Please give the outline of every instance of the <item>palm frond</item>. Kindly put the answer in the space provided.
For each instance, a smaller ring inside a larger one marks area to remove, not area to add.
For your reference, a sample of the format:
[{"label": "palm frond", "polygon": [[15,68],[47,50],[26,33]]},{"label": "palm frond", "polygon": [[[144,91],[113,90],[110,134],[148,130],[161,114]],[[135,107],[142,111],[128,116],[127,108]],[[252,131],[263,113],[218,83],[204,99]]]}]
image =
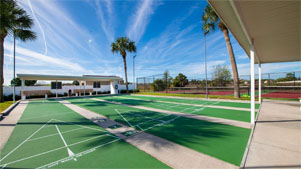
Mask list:
[{"label": "palm frond", "polygon": [[130,41],[128,37],[120,37],[116,39],[115,42],[113,42],[111,46],[111,50],[113,53],[120,52],[120,53],[123,57],[126,56],[126,52],[136,52],[136,48],[135,43],[136,42]]},{"label": "palm frond", "polygon": [[18,40],[19,39],[23,41],[30,40],[35,40],[37,38],[36,33],[30,30],[18,29],[16,30],[15,31],[15,36]]},{"label": "palm frond", "polygon": [[202,18],[203,23],[202,27],[204,34],[206,34],[210,32],[215,30],[215,28],[219,21],[220,20],[218,16],[210,5],[207,5],[206,8],[205,7],[201,20]]},{"label": "palm frond", "polygon": [[15,0],[1,0],[0,7],[0,35],[2,36],[5,34],[15,35],[15,37],[23,41],[29,40],[33,40],[37,38],[36,34],[32,31],[30,29],[33,25],[34,23],[32,19],[26,12],[26,11],[18,6]]}]

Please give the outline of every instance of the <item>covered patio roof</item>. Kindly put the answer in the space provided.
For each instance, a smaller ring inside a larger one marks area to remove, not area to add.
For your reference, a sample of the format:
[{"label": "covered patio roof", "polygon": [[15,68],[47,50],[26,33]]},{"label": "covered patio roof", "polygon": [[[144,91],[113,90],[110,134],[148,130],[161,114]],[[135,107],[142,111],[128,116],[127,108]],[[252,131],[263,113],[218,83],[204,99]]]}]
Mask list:
[{"label": "covered patio roof", "polygon": [[301,61],[300,50],[300,19],[300,5],[301,1],[268,1],[226,0],[208,0],[208,1],[242,47],[250,58],[250,52],[251,44],[253,44],[255,52],[255,63],[261,63],[287,62],[296,61]]},{"label": "covered patio roof", "polygon": [[17,74],[17,77],[21,79],[28,80],[60,80],[64,81],[75,80],[95,81],[107,81],[122,80],[122,78],[118,76],[111,76],[93,75],[73,76],[65,75],[50,75],[32,74]]}]

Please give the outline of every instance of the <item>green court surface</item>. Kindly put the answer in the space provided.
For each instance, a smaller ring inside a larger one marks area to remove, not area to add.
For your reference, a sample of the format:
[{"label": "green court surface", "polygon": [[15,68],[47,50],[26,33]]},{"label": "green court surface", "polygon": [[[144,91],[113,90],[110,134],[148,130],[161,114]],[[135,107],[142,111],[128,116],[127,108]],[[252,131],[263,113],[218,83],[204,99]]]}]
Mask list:
[{"label": "green court surface", "polygon": [[[74,104],[91,111],[98,113],[118,122],[135,128],[138,130],[146,132],[184,146],[219,159],[233,164],[239,166],[243,157],[247,144],[251,130],[249,129],[216,123],[188,118],[145,110],[133,108],[127,106],[108,103],[98,101],[87,98],[73,98],[67,100]],[[158,146],[170,146],[168,145],[155,145]]]},{"label": "green court surface", "polygon": [[[111,97],[105,96],[107,97],[95,97],[97,98],[109,101],[111,101],[132,105],[142,106],[146,107],[159,109],[178,112],[190,114],[194,114],[213,117],[228,119],[233,120],[246,122],[250,122],[250,111],[235,110],[229,109],[215,108],[207,107],[193,106],[189,105],[177,104],[176,102],[172,103],[166,103],[153,101],[145,100],[139,100],[131,99],[130,100],[131,96],[124,97],[122,96],[115,96]],[[215,105],[215,103],[214,102],[210,102],[206,104],[209,105]]]},{"label": "green court surface", "polygon": [[133,146],[120,139],[107,131],[71,110],[62,104],[55,101],[44,100],[38,101],[31,101],[27,107],[0,155],[0,168],[48,168],[52,167],[57,168],[169,168],[168,166]]},{"label": "green court surface", "polygon": [[[228,101],[213,101],[209,100],[191,99],[184,99],[176,98],[158,97],[147,96],[129,95],[121,95],[124,97],[136,98],[140,99],[156,101],[163,101],[179,103],[195,104],[202,105],[209,105],[222,106],[229,107],[246,108],[250,108],[250,103],[237,102],[233,101],[234,102]],[[257,110],[259,108],[260,104],[256,104],[255,106]]]}]

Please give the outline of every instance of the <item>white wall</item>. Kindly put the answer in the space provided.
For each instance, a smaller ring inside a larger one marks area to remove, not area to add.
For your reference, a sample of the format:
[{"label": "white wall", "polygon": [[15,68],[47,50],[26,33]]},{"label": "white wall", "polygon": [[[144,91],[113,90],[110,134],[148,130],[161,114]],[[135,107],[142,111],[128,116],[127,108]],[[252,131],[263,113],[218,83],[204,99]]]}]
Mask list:
[{"label": "white wall", "polygon": [[[24,86],[24,91],[39,90],[50,90],[52,94],[57,92],[55,90],[51,90],[51,86]],[[68,93],[68,91],[70,88],[73,92],[73,89],[83,89],[83,86],[63,86],[61,87],[63,88],[58,90],[58,94],[61,94]],[[89,89],[94,89],[92,90],[95,91],[102,92],[106,92],[110,91],[110,85],[101,85],[101,88],[93,88],[93,86],[87,86],[84,88]],[[3,88],[3,92],[5,96],[9,95],[13,93],[13,87],[9,86],[4,86]],[[21,91],[21,87],[19,86],[15,88],[16,94],[16,95],[20,95]],[[119,85],[119,90],[124,90],[126,89],[125,85]],[[131,90],[135,89],[135,85],[129,85],[129,90]]]}]

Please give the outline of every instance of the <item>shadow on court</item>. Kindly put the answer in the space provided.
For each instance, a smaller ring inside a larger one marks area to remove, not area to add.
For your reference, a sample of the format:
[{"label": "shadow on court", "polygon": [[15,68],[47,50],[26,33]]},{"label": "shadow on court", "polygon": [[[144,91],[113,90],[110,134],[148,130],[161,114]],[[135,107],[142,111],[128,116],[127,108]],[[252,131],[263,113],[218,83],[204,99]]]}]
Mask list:
[{"label": "shadow on court", "polygon": [[[75,104],[94,112],[98,113],[105,116],[110,119],[128,126],[133,127],[138,130],[144,129],[146,132],[151,133],[162,138],[176,142],[180,144],[199,144],[205,146],[208,144],[208,140],[212,140],[212,138],[218,139],[227,138],[234,134],[228,130],[224,130],[223,128],[227,127],[226,125],[193,119],[182,117],[180,117],[168,123],[165,123],[164,118],[166,118],[166,114],[155,112],[143,110],[139,110],[132,108],[126,107],[119,105],[91,100],[86,102],[77,100],[79,101],[72,101],[72,104]],[[129,110],[130,113],[121,112],[122,116],[121,116],[113,109],[125,110]],[[167,145],[159,145],[154,142],[153,144],[155,148],[160,148],[160,146],[169,146]],[[143,141],[152,141],[150,140],[140,140]],[[108,108],[103,109],[105,105]],[[159,120],[153,120],[151,119],[158,119]],[[140,124],[138,128],[137,124]],[[172,117],[177,117],[173,115]],[[125,122],[124,118],[127,120]]]}]

